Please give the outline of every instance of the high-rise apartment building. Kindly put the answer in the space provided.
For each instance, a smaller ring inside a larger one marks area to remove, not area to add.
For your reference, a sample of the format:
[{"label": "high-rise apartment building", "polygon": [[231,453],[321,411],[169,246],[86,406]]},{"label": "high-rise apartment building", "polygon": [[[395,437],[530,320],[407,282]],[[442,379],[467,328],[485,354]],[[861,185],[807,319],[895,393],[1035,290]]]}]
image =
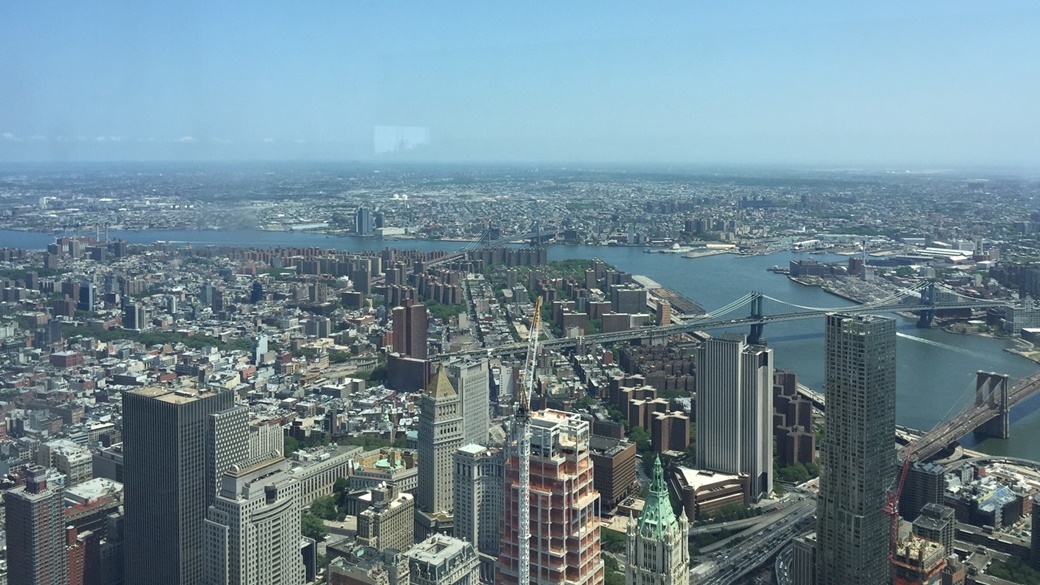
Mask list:
[{"label": "high-rise apartment building", "polygon": [[772,491],[772,463],[773,359],[772,350],[759,346],[749,346],[742,334],[707,339],[697,350],[696,447],[698,468],[729,474],[747,474],[749,478],[750,499],[755,502]]},{"label": "high-rise apartment building", "polygon": [[939,504],[929,503],[924,506],[917,517],[913,522],[913,533],[920,537],[942,544],[946,555],[954,554],[954,542],[957,524],[955,512],[952,508]]},{"label": "high-rise apartment building", "polygon": [[46,467],[34,466],[27,469],[26,485],[6,491],[4,498],[6,510],[5,523],[8,567],[7,582],[13,584],[36,585],[66,585],[68,581],[68,569],[65,544],[65,522],[63,500],[61,487],[48,485]]},{"label": "high-rise apartment building", "polygon": [[660,459],[655,456],[652,480],[643,510],[637,522],[629,522],[627,544],[626,585],[686,585],[690,582],[689,565],[689,539],[688,526],[685,514],[676,515],[672,507]]},{"label": "high-rise apartment building", "polygon": [[887,582],[890,575],[888,558],[889,520],[883,510],[887,490],[894,476],[895,456],[896,330],[894,320],[875,316],[827,314],[825,335],[825,390],[827,401],[824,435],[821,446],[821,471],[817,510],[817,585],[874,585]]},{"label": "high-rise apartment building", "polygon": [[428,355],[427,350],[427,340],[428,318],[425,306],[407,301],[406,305],[393,308],[392,315],[393,351],[404,357],[420,359],[426,359]]},{"label": "high-rise apartment building", "polygon": [[218,585],[303,585],[307,580],[300,547],[300,527],[301,517],[299,483],[289,471],[289,464],[284,458],[278,457],[247,468],[234,466],[222,475],[220,491],[209,508],[205,522],[206,571],[204,580],[197,582]]},{"label": "high-rise apartment building", "polygon": [[490,425],[490,416],[489,371],[487,358],[474,361],[454,361],[445,365],[448,378],[460,396],[464,421],[464,444],[474,443],[480,445],[486,445],[488,441],[488,433]]},{"label": "high-rise apartment building", "polygon": [[[603,585],[605,576],[600,547],[600,526],[596,517],[599,495],[595,489],[589,445],[589,423],[576,414],[555,410],[546,410],[533,413],[531,418],[530,501],[530,583],[534,585]],[[495,584],[517,584],[519,551],[518,501],[519,461],[515,451],[509,451],[505,468],[505,497],[499,555]]]},{"label": "high-rise apartment building", "polygon": [[204,583],[206,578],[205,545],[203,529],[209,498],[216,484],[215,467],[207,465],[208,440],[207,423],[210,415],[233,407],[233,393],[159,388],[144,388],[123,393],[124,485],[125,518],[124,541],[126,585],[184,585]]},{"label": "high-rise apartment building", "polygon": [[477,550],[480,560],[482,581],[493,582],[495,565],[499,551],[500,525],[503,502],[504,458],[501,450],[488,448],[477,444],[468,444],[458,449],[454,457],[454,505],[453,518],[454,536],[471,543]]},{"label": "high-rise apartment building", "polygon": [[451,525],[454,495],[453,484],[454,454],[462,444],[464,429],[460,398],[448,379],[445,369],[442,367],[429,387],[419,400],[418,457],[418,487],[416,495],[416,531],[419,539],[424,539],[432,533],[446,531]]}]

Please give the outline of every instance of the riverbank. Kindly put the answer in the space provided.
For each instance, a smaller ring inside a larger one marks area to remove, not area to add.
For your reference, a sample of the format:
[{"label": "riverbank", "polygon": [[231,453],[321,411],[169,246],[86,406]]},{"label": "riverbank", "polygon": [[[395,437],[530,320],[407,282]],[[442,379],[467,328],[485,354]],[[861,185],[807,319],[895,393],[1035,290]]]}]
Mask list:
[{"label": "riverbank", "polygon": [[726,254],[739,254],[735,249],[708,249],[708,250],[688,252],[682,255],[683,258],[692,259],[704,258]]}]

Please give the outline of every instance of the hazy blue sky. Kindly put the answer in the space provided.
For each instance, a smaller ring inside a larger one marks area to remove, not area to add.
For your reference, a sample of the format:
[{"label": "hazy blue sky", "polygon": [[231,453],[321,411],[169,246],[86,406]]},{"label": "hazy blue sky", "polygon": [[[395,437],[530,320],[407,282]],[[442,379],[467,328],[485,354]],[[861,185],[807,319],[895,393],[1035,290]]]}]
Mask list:
[{"label": "hazy blue sky", "polygon": [[0,3],[0,160],[373,159],[411,157],[450,161],[633,162],[828,165],[843,164],[1040,166],[1040,1],[765,2],[734,3],[693,0],[682,2],[365,2],[350,0],[293,2],[10,0]]}]

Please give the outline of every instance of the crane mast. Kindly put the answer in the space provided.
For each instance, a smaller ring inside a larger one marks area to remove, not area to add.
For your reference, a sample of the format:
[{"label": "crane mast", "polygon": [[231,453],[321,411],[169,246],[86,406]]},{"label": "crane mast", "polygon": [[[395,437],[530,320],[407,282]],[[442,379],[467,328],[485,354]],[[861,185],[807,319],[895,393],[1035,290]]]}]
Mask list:
[{"label": "crane mast", "polygon": [[894,562],[898,544],[899,520],[899,502],[905,483],[914,452],[915,444],[910,442],[905,451],[903,461],[897,472],[898,476],[894,479],[894,487],[887,492],[885,504],[883,508],[885,514],[889,516],[889,566],[894,568]]},{"label": "crane mast", "polygon": [[520,374],[518,393],[513,429],[519,468],[518,479],[518,574],[518,585],[526,585],[530,583],[530,468],[531,446],[530,411],[530,399],[533,392],[534,374],[540,328],[541,298],[537,296],[534,307],[534,313],[528,333],[528,345],[524,366]]}]

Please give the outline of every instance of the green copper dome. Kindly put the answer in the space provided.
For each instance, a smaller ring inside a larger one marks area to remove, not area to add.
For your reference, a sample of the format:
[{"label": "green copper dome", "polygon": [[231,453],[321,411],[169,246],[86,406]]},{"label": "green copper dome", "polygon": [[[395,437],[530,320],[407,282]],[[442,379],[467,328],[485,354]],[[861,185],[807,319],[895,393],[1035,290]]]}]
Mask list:
[{"label": "green copper dome", "polygon": [[652,480],[649,489],[649,493],[638,522],[637,531],[642,537],[659,539],[663,538],[665,534],[674,533],[679,529],[678,522],[671,505],[667,485],[664,479],[663,467],[659,457],[655,455]]}]

